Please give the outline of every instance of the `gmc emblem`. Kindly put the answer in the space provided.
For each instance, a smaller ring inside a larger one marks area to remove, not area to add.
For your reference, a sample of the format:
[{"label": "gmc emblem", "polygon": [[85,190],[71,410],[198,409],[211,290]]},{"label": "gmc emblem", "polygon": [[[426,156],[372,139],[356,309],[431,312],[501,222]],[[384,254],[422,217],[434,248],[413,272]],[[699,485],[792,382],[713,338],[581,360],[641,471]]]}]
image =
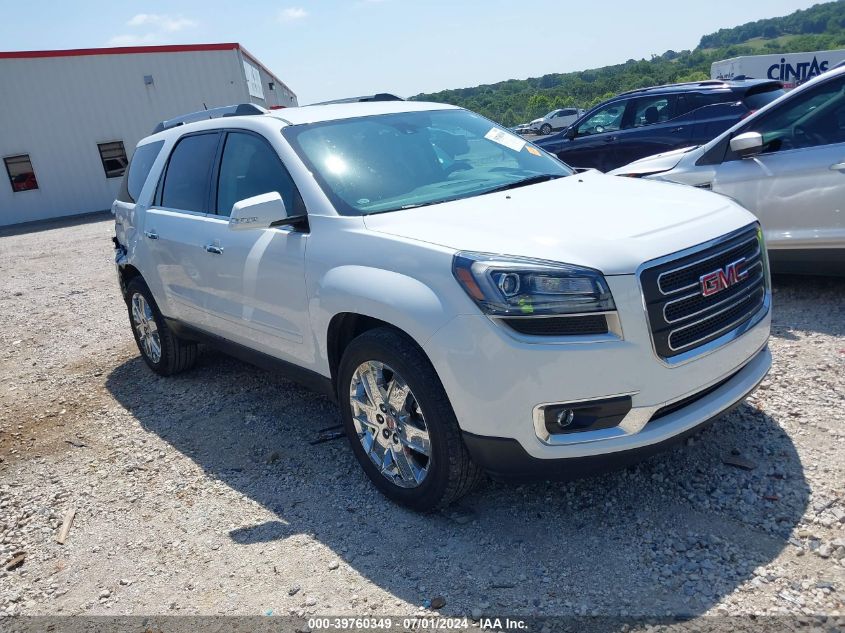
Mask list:
[{"label": "gmc emblem", "polygon": [[748,271],[740,268],[746,262],[744,257],[728,264],[724,269],[719,269],[701,276],[699,280],[702,296],[709,297],[742,281],[748,277]]}]

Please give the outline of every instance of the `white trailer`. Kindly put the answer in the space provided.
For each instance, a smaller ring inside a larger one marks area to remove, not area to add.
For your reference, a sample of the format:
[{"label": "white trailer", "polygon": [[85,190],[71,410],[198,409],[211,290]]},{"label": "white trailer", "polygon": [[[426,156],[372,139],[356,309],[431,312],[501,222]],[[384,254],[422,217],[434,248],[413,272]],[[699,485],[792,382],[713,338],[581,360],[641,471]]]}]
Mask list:
[{"label": "white trailer", "polygon": [[728,80],[742,77],[760,79],[770,79],[782,81],[785,88],[790,89],[828,70],[845,61],[845,49],[836,50],[748,56],[742,56],[715,62],[711,65],[711,79]]},{"label": "white trailer", "polygon": [[109,209],[118,192],[126,165],[138,140],[150,134],[157,123],[189,112],[240,103],[251,102],[266,108],[297,106],[297,96],[275,75],[237,43],[83,49],[69,50],[0,52],[0,188],[0,226],[92,212]]}]

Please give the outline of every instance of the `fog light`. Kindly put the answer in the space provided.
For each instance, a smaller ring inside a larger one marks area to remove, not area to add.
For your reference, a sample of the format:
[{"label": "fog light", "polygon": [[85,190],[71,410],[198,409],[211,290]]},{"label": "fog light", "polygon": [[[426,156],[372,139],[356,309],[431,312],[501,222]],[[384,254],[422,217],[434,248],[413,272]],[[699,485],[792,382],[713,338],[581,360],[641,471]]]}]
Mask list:
[{"label": "fog light", "polygon": [[556,419],[556,423],[561,429],[565,429],[571,425],[575,418],[575,411],[572,409],[563,409],[557,414]]},{"label": "fog light", "polygon": [[617,426],[632,408],[632,401],[630,396],[619,396],[617,397],[580,402],[571,402],[556,404],[546,404],[535,408],[535,425],[538,431],[538,435],[543,439],[543,430],[548,436],[555,435],[563,435],[609,428]]}]

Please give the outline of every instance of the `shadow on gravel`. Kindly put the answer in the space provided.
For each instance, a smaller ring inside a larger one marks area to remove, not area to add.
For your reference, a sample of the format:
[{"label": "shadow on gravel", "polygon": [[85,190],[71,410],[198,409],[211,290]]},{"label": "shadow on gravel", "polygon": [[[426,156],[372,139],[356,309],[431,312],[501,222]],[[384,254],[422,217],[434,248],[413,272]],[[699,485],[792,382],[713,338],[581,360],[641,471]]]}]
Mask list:
[{"label": "shadow on gravel", "polygon": [[838,336],[845,336],[845,278],[792,275],[781,274],[773,276],[773,316],[772,335],[793,341],[798,339],[792,330],[807,331]]},{"label": "shadow on gravel", "polygon": [[[418,605],[435,596],[445,596],[444,614],[467,615],[473,608],[495,614],[544,615],[585,614],[631,615],[700,614],[753,577],[753,570],[777,558],[808,504],[808,488],[794,444],[773,419],[745,404],[682,445],[627,470],[566,484],[551,483],[517,486],[489,483],[463,501],[457,512],[421,516],[393,505],[373,490],[343,439],[312,445],[318,430],[338,423],[338,411],[331,402],[278,378],[206,349],[195,371],[168,380],[154,376],[139,358],[125,362],[109,374],[106,387],[142,424],[201,466],[209,477],[222,482],[273,512],[277,518],[257,525],[246,524],[228,533],[237,557],[262,559],[291,557],[271,549],[293,535],[308,533],[329,547],[356,572],[393,595]],[[308,587],[309,577],[279,577],[279,592],[296,582]]]},{"label": "shadow on gravel", "polygon": [[0,227],[0,237],[8,237],[62,228],[68,228],[86,224],[104,221],[113,217],[110,210],[103,210],[59,218],[55,218],[21,223],[9,226]]}]

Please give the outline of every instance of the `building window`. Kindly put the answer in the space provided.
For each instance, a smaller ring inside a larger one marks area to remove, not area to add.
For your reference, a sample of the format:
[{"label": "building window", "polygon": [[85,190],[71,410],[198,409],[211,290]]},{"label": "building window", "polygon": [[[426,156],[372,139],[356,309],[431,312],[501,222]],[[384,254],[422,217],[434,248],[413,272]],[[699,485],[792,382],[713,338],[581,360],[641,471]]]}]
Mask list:
[{"label": "building window", "polygon": [[24,191],[38,189],[38,185],[29,155],[19,155],[4,158],[5,165],[10,181],[13,192],[22,192]]},{"label": "building window", "polygon": [[98,147],[105,174],[107,178],[112,178],[121,177],[124,175],[128,162],[123,143],[121,140],[116,142],[100,143]]},{"label": "building window", "polygon": [[243,63],[248,89],[249,96],[264,99],[264,94],[260,76],[258,69],[245,61]]}]

